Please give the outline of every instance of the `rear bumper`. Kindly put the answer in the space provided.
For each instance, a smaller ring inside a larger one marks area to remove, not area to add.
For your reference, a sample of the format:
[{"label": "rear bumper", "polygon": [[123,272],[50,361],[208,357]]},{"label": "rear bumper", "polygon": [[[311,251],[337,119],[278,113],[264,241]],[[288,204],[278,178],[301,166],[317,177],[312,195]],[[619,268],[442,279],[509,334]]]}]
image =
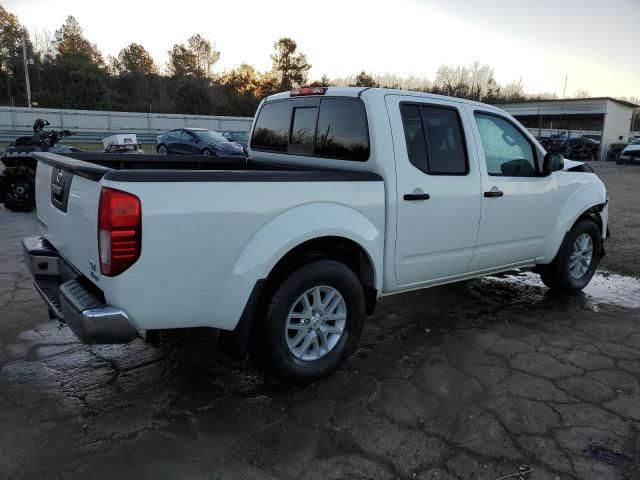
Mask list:
[{"label": "rear bumper", "polygon": [[136,338],[138,333],[123,310],[109,306],[105,302],[101,292],[87,280],[72,269],[60,256],[56,249],[42,237],[24,238],[22,242],[25,263],[34,277],[35,288],[47,305],[52,315],[67,324],[73,332],[83,343],[98,344],[126,343]]}]

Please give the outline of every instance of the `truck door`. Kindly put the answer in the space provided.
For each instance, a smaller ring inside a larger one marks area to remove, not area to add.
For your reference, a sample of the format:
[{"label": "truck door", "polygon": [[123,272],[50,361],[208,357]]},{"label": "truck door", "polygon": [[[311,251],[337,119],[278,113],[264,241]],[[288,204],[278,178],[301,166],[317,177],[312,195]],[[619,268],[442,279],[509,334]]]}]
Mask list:
[{"label": "truck door", "polygon": [[542,157],[531,138],[514,122],[507,116],[495,112],[468,106],[469,116],[474,119],[474,134],[479,154],[482,177],[482,219],[476,247],[470,271],[478,271],[529,263],[542,256],[550,233],[554,228],[562,203],[558,204],[557,183],[555,175],[541,176]]},{"label": "truck door", "polygon": [[414,286],[446,279],[464,274],[471,261],[478,233],[481,206],[480,177],[475,146],[470,135],[465,134],[469,129],[469,120],[459,102],[414,96],[387,95],[386,102],[391,121],[395,156],[398,199],[395,267],[398,286]]}]

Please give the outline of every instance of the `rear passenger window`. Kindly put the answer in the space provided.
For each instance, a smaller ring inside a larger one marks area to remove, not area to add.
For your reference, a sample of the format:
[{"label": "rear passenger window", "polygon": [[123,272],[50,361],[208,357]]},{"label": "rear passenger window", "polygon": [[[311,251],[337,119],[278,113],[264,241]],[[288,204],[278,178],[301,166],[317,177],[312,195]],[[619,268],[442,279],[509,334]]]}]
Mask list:
[{"label": "rear passenger window", "polygon": [[291,102],[287,101],[281,101],[266,104],[262,107],[257,118],[251,142],[251,147],[258,150],[275,151],[286,151],[289,138],[289,133],[291,114]]},{"label": "rear passenger window", "polygon": [[316,124],[317,111],[317,107],[305,107],[301,108],[293,108],[293,123],[291,137],[291,144],[304,145],[313,145],[314,141],[315,128]]},{"label": "rear passenger window", "polygon": [[[308,98],[279,101],[264,104],[258,113],[250,147],[255,150],[272,151],[304,156],[312,156],[345,160],[366,161],[369,157],[370,151],[367,120],[364,104],[359,100],[344,98]],[[315,106],[307,106],[314,101]]]},{"label": "rear passenger window", "polygon": [[332,157],[350,160],[365,161],[369,156],[369,142],[367,121],[363,103],[357,101],[338,99],[322,99],[317,126],[315,149],[315,156]]},{"label": "rear passenger window", "polygon": [[410,104],[401,104],[401,111],[409,160],[417,168],[428,174],[437,175],[464,175],[468,173],[468,162],[461,122],[457,111],[451,108]]}]

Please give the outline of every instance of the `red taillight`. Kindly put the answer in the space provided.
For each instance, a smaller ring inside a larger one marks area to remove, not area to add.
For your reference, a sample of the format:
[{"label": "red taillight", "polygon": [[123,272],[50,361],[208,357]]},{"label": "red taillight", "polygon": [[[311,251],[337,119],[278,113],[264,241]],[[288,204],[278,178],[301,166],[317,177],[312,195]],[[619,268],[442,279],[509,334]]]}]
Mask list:
[{"label": "red taillight", "polygon": [[290,91],[290,96],[295,96],[316,95],[323,95],[326,93],[327,87],[301,87],[299,88],[295,88]]},{"label": "red taillight", "polygon": [[98,220],[98,238],[101,274],[108,276],[115,276],[121,273],[131,266],[139,258],[141,247],[141,207],[140,200],[135,195],[114,189],[102,187],[100,196]]}]

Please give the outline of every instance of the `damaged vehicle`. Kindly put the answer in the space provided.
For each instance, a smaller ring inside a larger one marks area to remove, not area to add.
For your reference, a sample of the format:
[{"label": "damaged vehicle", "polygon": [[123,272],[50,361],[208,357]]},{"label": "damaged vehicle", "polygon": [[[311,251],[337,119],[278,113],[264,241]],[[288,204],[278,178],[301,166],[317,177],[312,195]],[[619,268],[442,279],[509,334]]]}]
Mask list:
[{"label": "damaged vehicle", "polygon": [[50,123],[43,119],[37,119],[33,126],[33,135],[20,137],[10,143],[2,155],[1,159],[4,169],[0,178],[0,203],[4,203],[5,207],[12,211],[31,211],[35,206],[35,176],[37,161],[33,155],[34,152],[44,152],[48,151],[60,153],[68,153],[80,150],[76,148],[58,144],[62,138],[72,135],[69,130],[44,130]]},{"label": "damaged vehicle", "polygon": [[193,156],[37,153],[37,215],[41,236],[23,239],[25,261],[52,316],[66,323],[84,343],[127,343],[145,332],[203,326],[220,329],[220,347],[236,359],[251,353],[282,382],[295,384],[312,382],[334,372],[356,349],[367,316],[372,314],[380,297],[484,276],[517,268],[533,268],[551,290],[564,293],[580,291],[589,283],[604,253],[608,219],[608,196],[603,182],[585,165],[545,151],[526,128],[503,110],[482,103],[418,92],[373,88],[308,87],[269,96],[259,104],[250,135],[248,159]]},{"label": "damaged vehicle", "polygon": [[623,149],[618,156],[616,160],[616,164],[640,164],[640,140],[638,140],[633,142]]}]

